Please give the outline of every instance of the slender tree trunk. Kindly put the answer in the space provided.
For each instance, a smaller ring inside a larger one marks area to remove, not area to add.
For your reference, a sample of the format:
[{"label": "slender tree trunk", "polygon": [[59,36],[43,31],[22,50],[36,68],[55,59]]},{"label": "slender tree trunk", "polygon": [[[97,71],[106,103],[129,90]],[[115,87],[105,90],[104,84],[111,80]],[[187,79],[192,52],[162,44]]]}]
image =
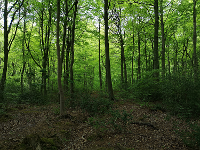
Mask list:
[{"label": "slender tree trunk", "polygon": [[74,48],[75,34],[75,26],[76,16],[77,10],[78,0],[76,0],[75,3],[74,17],[73,20],[72,35],[72,40],[71,45],[72,43],[71,48],[71,57],[70,72],[70,81],[71,79],[70,85],[70,89],[71,95],[73,98],[74,90],[74,86],[73,71],[74,57]]},{"label": "slender tree trunk", "polygon": [[122,88],[124,84],[124,79],[123,72],[124,66],[123,68],[124,64],[123,66],[124,60],[123,61],[124,57],[124,50],[122,40],[122,36],[120,32],[120,38],[121,52],[121,82]]},{"label": "slender tree trunk", "polygon": [[70,41],[71,37],[70,35],[71,33],[70,34],[71,28],[68,28],[68,33],[67,42],[66,57],[66,64],[65,65],[66,69],[65,67],[66,73],[64,77],[65,85],[66,92],[68,92],[69,88],[69,54],[71,47],[71,39]]},{"label": "slender tree trunk", "polygon": [[196,27],[196,0],[193,0],[193,29],[194,27],[193,32],[193,62],[194,60],[193,64],[194,62],[194,68],[193,66],[194,70],[194,78],[196,82],[198,79],[198,60],[196,51],[196,47],[197,43],[196,45],[197,40]]},{"label": "slender tree trunk", "polygon": [[168,49],[168,74],[170,75],[171,74],[170,65],[170,60],[169,51],[169,47],[167,45]]},{"label": "slender tree trunk", "polygon": [[127,77],[127,73],[126,60],[124,56],[124,70],[125,84],[125,89],[127,89],[127,83],[128,81]]},{"label": "slender tree trunk", "polygon": [[111,100],[114,100],[114,96],[113,91],[111,79],[110,66],[109,50],[109,46],[108,31],[108,0],[104,0],[104,13],[105,29],[105,46],[106,62],[106,77],[107,81],[108,89],[109,96]]},{"label": "slender tree trunk", "polygon": [[[154,29],[155,29],[154,33],[155,31],[154,36],[154,70],[157,70],[159,69],[159,65],[158,54],[158,29],[159,25],[158,14],[158,0],[154,0],[154,6],[155,20]],[[157,79],[158,81],[159,76],[159,72],[157,71],[156,71],[154,75]]]},{"label": "slender tree trunk", "polygon": [[24,89],[23,91],[24,84],[23,81],[23,77],[25,69],[26,62],[25,59],[25,39],[26,25],[26,20],[25,22],[26,18],[26,12],[23,13],[25,13],[24,20],[24,26],[23,35],[22,46],[23,60],[23,64],[21,74],[21,92],[22,96],[23,94]]},{"label": "slender tree trunk", "polygon": [[160,3],[161,18],[161,27],[162,41],[162,75],[164,78],[165,74],[165,36],[164,29],[163,14],[163,5],[162,7],[163,3],[163,0],[161,0]]},{"label": "slender tree trunk", "polygon": [[134,26],[133,28],[133,51],[132,56],[133,54],[132,59],[132,75],[131,73],[132,81],[132,85],[134,83],[133,76],[133,68],[134,70],[133,65],[133,61],[135,60],[133,60],[135,48],[135,44],[134,43],[135,43],[134,36]]},{"label": "slender tree trunk", "polygon": [[56,32],[57,38],[56,36],[57,40],[56,44],[57,48],[57,52],[58,68],[58,88],[60,96],[60,114],[61,116],[64,115],[64,94],[61,82],[62,66],[60,54],[60,50],[59,39],[59,31],[60,15],[60,0],[57,0],[57,28]]},{"label": "slender tree trunk", "polygon": [[64,19],[63,34],[63,39],[62,43],[63,41],[62,48],[62,53],[61,57],[62,63],[63,64],[64,57],[64,53],[66,46],[65,47],[66,43],[66,37],[67,33],[66,35],[67,31],[67,24],[68,10],[68,0],[65,0],[65,9],[66,13]]},{"label": "slender tree trunk", "polygon": [[178,69],[177,71],[178,64],[177,60],[178,54],[178,41],[177,41],[175,36],[174,34],[175,42],[177,43],[173,43],[175,44],[174,48],[175,52],[174,61],[174,73],[177,73]]},{"label": "slender tree trunk", "polygon": [[2,76],[0,84],[0,102],[3,102],[4,100],[4,93],[6,78],[7,69],[8,61],[8,37],[7,22],[7,17],[8,15],[7,10],[7,6],[8,2],[9,1],[5,0],[4,16],[4,64]]},{"label": "slender tree trunk", "polygon": [[100,17],[99,19],[99,73],[100,87],[101,91],[102,89],[102,79],[101,66],[101,50],[100,43],[101,45],[100,40],[101,42],[100,38],[100,34],[101,36],[100,31],[100,26],[101,28],[100,23]]},{"label": "slender tree trunk", "polygon": [[140,56],[141,58],[140,53],[140,31],[138,31],[138,79],[142,78],[141,77],[141,63]]},{"label": "slender tree trunk", "polygon": [[148,71],[148,61],[147,50],[147,46],[146,42],[147,44],[146,35],[145,33],[145,49],[144,47],[145,51],[145,57],[146,67],[146,71]]},{"label": "slender tree trunk", "polygon": [[43,67],[42,74],[42,91],[44,92],[43,94],[46,98],[47,94],[47,72],[48,68],[47,70],[48,64],[47,66],[48,62],[48,57],[50,46],[50,35],[51,27],[51,23],[52,15],[51,17],[52,11],[52,9],[50,5],[49,12],[49,16],[48,25],[46,27],[45,41],[43,38],[44,38],[43,36],[44,30],[43,26],[45,25],[43,25],[44,21],[43,14],[44,12],[42,11],[41,29],[42,31],[42,40],[43,54],[43,58],[42,69]]},{"label": "slender tree trunk", "polygon": [[[124,48],[124,40],[122,34],[121,19],[121,9],[120,7],[120,12],[118,25],[117,25],[119,33],[119,40],[121,48],[121,80],[122,88],[126,87],[127,85],[126,86],[127,82],[127,78],[126,65],[125,61]],[[124,36],[125,38],[125,34],[124,32]]]}]

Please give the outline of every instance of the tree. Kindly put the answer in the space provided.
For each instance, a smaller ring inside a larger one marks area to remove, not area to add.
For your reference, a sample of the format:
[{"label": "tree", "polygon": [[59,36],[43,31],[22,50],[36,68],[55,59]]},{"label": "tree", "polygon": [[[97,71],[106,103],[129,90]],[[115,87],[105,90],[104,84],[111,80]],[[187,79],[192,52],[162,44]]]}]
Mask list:
[{"label": "tree", "polygon": [[[159,69],[159,65],[158,54],[158,29],[159,25],[158,12],[158,0],[154,0],[154,12],[155,16],[154,31],[154,70],[157,70]],[[159,73],[160,72],[156,71],[154,75],[156,76],[154,77],[158,79],[159,75]]]},{"label": "tree", "polygon": [[3,72],[0,84],[0,101],[1,103],[4,99],[4,91],[5,87],[6,75],[7,71],[8,55],[8,37],[7,22],[7,17],[8,15],[7,10],[7,6],[8,2],[9,1],[5,0],[4,15],[4,65]]},{"label": "tree", "polygon": [[[7,69],[8,65],[8,54],[11,46],[15,38],[15,34],[16,35],[19,23],[22,18],[20,18],[20,9],[22,6],[24,2],[24,0],[20,1],[17,0],[13,5],[9,11],[8,10],[8,2],[9,1],[5,0],[4,15],[4,64],[2,76],[0,83],[0,102],[4,100],[4,92],[6,80]],[[19,19],[17,23],[17,26],[16,26],[14,34],[10,40],[8,42],[8,36],[10,32],[12,25],[14,21],[15,16],[18,11],[19,11]],[[7,18],[8,20],[8,14],[10,13],[12,8],[14,8],[17,3],[19,4],[19,5],[14,12],[12,16],[12,19],[10,23],[9,28],[7,27],[8,23]]]},{"label": "tree", "polygon": [[60,20],[60,0],[57,0],[57,23],[56,36],[57,40],[56,44],[57,48],[57,54],[58,68],[58,72],[57,77],[58,75],[57,79],[58,77],[58,87],[60,98],[60,114],[61,116],[64,115],[64,94],[61,82],[62,66],[60,54],[60,47],[59,40],[59,36],[60,26],[59,28]]},{"label": "tree", "polygon": [[71,39],[72,37],[71,44],[71,56],[70,71],[70,80],[71,80],[70,84],[71,96],[73,96],[74,92],[74,76],[73,71],[74,57],[74,48],[75,34],[75,30],[76,16],[77,10],[78,0],[75,0],[75,7],[73,20],[72,31],[72,35]]},{"label": "tree", "polygon": [[106,62],[106,77],[108,89],[109,98],[112,100],[114,100],[114,96],[113,91],[111,78],[110,67],[110,63],[109,50],[109,46],[108,31],[108,0],[104,0],[104,14],[105,30],[105,46]]},{"label": "tree", "polygon": [[101,30],[100,29],[101,25],[100,24],[101,20],[99,17],[99,73],[100,87],[101,91],[102,89],[102,78],[101,65],[101,45],[100,34],[101,36],[100,32]]},{"label": "tree", "polygon": [[193,53],[194,67],[194,77],[197,82],[198,76],[198,61],[196,51],[197,40],[196,27],[196,0],[193,0]]},{"label": "tree", "polygon": [[160,3],[161,18],[161,27],[162,41],[162,75],[164,78],[165,74],[165,35],[164,28],[163,13],[163,0],[161,0]]}]

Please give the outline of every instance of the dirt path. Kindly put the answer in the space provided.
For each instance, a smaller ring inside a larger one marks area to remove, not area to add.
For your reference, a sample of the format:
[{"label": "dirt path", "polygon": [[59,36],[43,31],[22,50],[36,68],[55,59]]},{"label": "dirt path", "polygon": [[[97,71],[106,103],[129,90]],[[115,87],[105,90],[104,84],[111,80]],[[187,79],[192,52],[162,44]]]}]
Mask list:
[{"label": "dirt path", "polygon": [[[110,126],[91,125],[88,123],[88,115],[79,110],[68,110],[67,115],[60,119],[56,113],[58,109],[55,105],[44,106],[40,107],[20,106],[15,107],[9,110],[7,116],[2,116],[0,124],[0,149],[4,150],[21,149],[27,149],[27,145],[40,149],[45,146],[49,150],[53,149],[70,150],[96,150],[135,150],[179,150],[177,149],[186,150],[188,149],[182,142],[180,138],[175,134],[174,129],[175,131],[174,125],[178,126],[180,130],[187,128],[185,123],[175,117],[171,117],[164,112],[155,110],[153,111],[146,107],[142,107],[138,104],[127,102],[115,105],[117,110],[124,110],[133,116],[133,120],[125,126],[126,130],[119,132]],[[109,118],[109,116],[104,116],[103,119]]]}]

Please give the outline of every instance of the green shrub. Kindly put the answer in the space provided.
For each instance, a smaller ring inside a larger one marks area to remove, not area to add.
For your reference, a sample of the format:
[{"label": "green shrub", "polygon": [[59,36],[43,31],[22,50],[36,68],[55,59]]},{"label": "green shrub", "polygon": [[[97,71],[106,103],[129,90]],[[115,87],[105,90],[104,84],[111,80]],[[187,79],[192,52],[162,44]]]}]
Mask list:
[{"label": "green shrub", "polygon": [[107,99],[103,98],[84,98],[86,99],[82,99],[80,102],[80,104],[79,104],[82,109],[87,111],[90,115],[103,114],[107,112],[111,106],[112,106],[113,102]]},{"label": "green shrub", "polygon": [[33,91],[26,91],[22,94],[20,94],[20,103],[25,103],[39,105],[43,105],[48,103],[48,99],[44,97],[40,91],[35,90]]},{"label": "green shrub", "polygon": [[192,117],[190,116],[197,117],[200,115],[200,92],[199,83],[193,81],[192,77],[187,77],[174,75],[164,79],[161,84],[160,89],[162,96],[163,102],[165,105],[172,113],[181,115],[182,117],[187,118]]},{"label": "green shrub", "polygon": [[100,97],[91,97],[89,92],[82,92],[81,90],[74,94],[74,97],[72,98],[67,99],[67,103],[68,107],[73,107],[71,108],[79,107],[87,112],[92,116],[97,115],[102,115],[108,111],[110,107],[112,107],[113,102],[111,100],[98,96]]},{"label": "green shrub", "polygon": [[133,93],[136,99],[139,99],[143,101],[155,101],[153,102],[161,100],[162,94],[161,96],[160,87],[160,82],[157,81],[153,76],[153,72],[149,72],[146,76],[137,81],[132,87],[133,88],[129,88],[132,92],[129,93]]}]

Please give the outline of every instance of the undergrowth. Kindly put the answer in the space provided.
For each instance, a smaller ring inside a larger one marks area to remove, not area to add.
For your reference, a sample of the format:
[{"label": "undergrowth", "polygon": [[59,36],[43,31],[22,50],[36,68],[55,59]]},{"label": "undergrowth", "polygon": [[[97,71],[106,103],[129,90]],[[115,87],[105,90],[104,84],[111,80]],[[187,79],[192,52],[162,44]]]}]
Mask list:
[{"label": "undergrowth", "polygon": [[[158,109],[164,110],[170,112],[171,115],[175,115],[182,119],[184,119],[188,121],[192,119],[198,119],[200,115],[200,80],[196,81],[194,81],[193,77],[188,75],[189,76],[183,76],[180,74],[173,75],[169,75],[164,78],[160,77],[159,80],[155,80],[154,75],[153,77],[153,72],[148,73],[150,74],[145,74],[147,75],[136,82],[136,83],[128,88],[129,92],[129,96],[138,99],[142,102],[160,102],[154,106],[157,110]],[[195,125],[190,125],[190,130],[191,128],[192,132],[184,131],[179,131],[179,134],[185,143],[187,145],[193,148],[193,149],[197,148],[198,150],[200,147],[200,125],[198,124],[193,124]]]}]

